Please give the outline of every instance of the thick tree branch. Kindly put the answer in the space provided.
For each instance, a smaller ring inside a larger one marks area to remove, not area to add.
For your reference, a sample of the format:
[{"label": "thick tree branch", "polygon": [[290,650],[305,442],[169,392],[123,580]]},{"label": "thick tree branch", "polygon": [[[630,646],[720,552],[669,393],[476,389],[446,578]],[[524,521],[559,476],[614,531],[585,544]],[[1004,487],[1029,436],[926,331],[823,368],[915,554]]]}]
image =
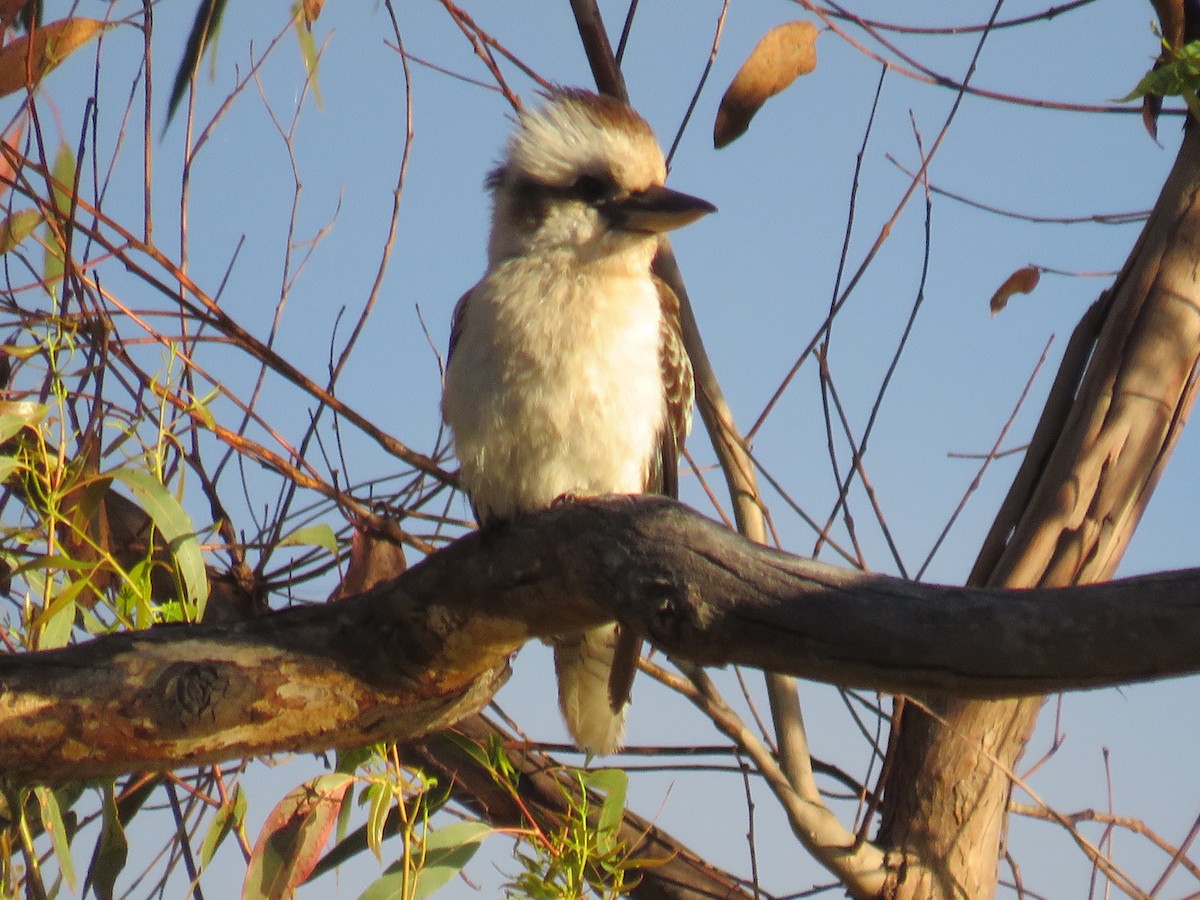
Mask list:
[{"label": "thick tree branch", "polygon": [[238,626],[171,626],[104,637],[64,649],[0,657],[0,773],[10,781],[54,784],[140,771],[164,770],[285,751],[315,751],[411,737],[447,726],[484,706],[508,675],[507,654],[521,644],[498,637],[486,619],[470,626],[441,609],[411,619],[412,598],[399,586],[384,597],[378,591],[347,602],[285,611]]},{"label": "thick tree branch", "polygon": [[89,778],[138,769],[164,769],[270,752],[327,749],[383,739],[405,740],[445,726],[479,708],[504,681],[509,655],[529,639],[601,623],[614,615],[671,653],[706,666],[735,663],[827,682],[896,692],[998,697],[1116,684],[1200,671],[1200,570],[1168,573],[1087,587],[1022,591],[923,585],[845,570],[761,547],[665,497],[611,497],[565,505],[457,541],[393,581],[340,603],[288,610],[235,626],[170,627],[107,637],[69,648],[0,658],[0,769],[12,779],[51,782]]}]

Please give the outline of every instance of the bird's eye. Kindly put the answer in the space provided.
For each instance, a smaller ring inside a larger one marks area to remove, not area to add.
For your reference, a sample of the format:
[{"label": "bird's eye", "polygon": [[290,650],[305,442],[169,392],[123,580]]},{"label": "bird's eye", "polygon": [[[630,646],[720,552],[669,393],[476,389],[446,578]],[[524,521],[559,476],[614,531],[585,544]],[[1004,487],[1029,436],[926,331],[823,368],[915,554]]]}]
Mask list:
[{"label": "bird's eye", "polygon": [[610,195],[612,191],[611,183],[603,178],[594,175],[586,174],[579,177],[572,185],[572,193],[580,199],[588,203],[595,203]]}]

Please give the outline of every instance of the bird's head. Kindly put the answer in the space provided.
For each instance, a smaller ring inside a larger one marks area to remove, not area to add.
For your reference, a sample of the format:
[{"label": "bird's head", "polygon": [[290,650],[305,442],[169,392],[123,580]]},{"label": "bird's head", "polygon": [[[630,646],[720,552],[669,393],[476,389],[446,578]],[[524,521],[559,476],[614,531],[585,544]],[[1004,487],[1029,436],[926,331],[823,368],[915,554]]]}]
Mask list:
[{"label": "bird's head", "polygon": [[578,89],[558,89],[548,94],[540,109],[522,112],[507,145],[503,161],[490,175],[487,183],[493,194],[494,208],[489,254],[492,262],[524,254],[544,252],[569,252],[582,262],[632,253],[642,267],[649,262],[657,245],[656,236],[716,210],[706,201],[664,187],[666,169],[662,151],[649,124],[630,107],[616,100]]}]

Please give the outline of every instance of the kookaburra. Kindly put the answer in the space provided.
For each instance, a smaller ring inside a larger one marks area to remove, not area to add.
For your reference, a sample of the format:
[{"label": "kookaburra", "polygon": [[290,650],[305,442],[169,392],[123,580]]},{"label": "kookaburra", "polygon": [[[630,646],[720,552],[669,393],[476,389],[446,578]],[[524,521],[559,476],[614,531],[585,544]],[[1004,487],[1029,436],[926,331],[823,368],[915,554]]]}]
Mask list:
[{"label": "kookaburra", "polygon": [[[660,234],[715,211],[706,201],[666,188],[664,155],[648,123],[624,103],[578,89],[551,90],[539,110],[521,112],[501,162],[486,181],[494,202],[485,276],[459,302],[454,314],[442,405],[460,466],[460,480],[482,525],[547,507],[562,497],[649,492],[676,495],[679,453],[690,424],[693,395],[692,371],[681,340],[678,298],[650,269]],[[609,626],[553,639],[561,709],[575,744],[592,754],[611,754],[622,746],[625,712],[640,649],[640,639]]]}]

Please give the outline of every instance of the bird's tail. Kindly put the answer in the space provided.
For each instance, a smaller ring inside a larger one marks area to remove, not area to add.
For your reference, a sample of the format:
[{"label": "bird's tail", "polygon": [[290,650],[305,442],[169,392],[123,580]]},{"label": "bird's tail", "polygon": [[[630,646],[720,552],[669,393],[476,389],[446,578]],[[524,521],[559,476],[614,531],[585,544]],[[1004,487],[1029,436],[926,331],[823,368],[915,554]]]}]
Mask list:
[{"label": "bird's tail", "polygon": [[554,639],[554,656],[558,679],[559,703],[570,734],[578,747],[591,754],[602,755],[614,753],[622,746],[625,723],[625,705],[615,712],[610,702],[609,683],[616,643],[616,625],[609,625]]}]

